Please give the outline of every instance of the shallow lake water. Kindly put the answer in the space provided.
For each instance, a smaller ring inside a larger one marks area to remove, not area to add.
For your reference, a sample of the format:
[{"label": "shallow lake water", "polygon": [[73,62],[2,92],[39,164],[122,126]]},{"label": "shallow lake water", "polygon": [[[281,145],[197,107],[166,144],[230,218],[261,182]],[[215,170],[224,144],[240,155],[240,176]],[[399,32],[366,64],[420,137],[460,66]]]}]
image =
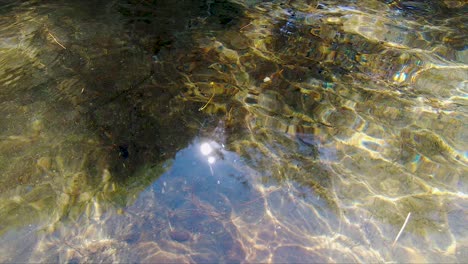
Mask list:
[{"label": "shallow lake water", "polygon": [[174,263],[344,263],[352,262],[463,263],[468,259],[468,135],[467,131],[468,57],[466,46],[467,6],[464,1],[355,1],[167,0],[29,1],[2,0],[0,6],[0,263],[40,262],[81,263],[91,262]]}]

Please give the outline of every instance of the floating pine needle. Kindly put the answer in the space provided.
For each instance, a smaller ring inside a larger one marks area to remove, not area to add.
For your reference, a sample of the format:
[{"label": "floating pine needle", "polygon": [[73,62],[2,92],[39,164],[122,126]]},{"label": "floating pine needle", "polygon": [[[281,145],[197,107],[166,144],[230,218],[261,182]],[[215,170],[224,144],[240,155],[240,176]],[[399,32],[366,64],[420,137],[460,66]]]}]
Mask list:
[{"label": "floating pine needle", "polygon": [[253,24],[249,23],[248,24],[240,28],[239,31],[241,31],[247,27]]},{"label": "floating pine needle", "polygon": [[210,84],[213,88],[213,92],[211,97],[210,98],[204,106],[198,109],[200,111],[204,110],[212,100],[214,98],[216,90],[215,92],[215,89],[214,82],[211,82]]},{"label": "floating pine needle", "polygon": [[54,35],[49,32],[48,34],[52,37],[55,42],[64,49],[66,49],[66,47],[59,42],[55,37]]},{"label": "floating pine needle", "polygon": [[409,212],[404,222],[404,223],[395,239],[392,245],[392,247],[394,247],[396,243],[403,231],[406,226],[411,215],[411,212]]}]

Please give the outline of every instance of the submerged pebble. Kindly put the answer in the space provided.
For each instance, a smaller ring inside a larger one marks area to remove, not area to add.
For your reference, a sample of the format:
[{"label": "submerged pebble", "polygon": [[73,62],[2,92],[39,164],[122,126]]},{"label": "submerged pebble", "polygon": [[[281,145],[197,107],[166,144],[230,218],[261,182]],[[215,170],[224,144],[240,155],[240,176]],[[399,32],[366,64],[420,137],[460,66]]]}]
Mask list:
[{"label": "submerged pebble", "polygon": [[37,167],[46,171],[47,171],[51,168],[51,164],[52,164],[51,158],[47,157],[42,157],[38,159],[36,163]]},{"label": "submerged pebble", "polygon": [[326,19],[326,22],[330,24],[341,24],[342,22],[340,18],[338,17],[330,17]]},{"label": "submerged pebble", "polygon": [[181,230],[171,230],[169,234],[172,240],[179,242],[183,242],[187,241],[191,238],[191,234],[187,231]]}]

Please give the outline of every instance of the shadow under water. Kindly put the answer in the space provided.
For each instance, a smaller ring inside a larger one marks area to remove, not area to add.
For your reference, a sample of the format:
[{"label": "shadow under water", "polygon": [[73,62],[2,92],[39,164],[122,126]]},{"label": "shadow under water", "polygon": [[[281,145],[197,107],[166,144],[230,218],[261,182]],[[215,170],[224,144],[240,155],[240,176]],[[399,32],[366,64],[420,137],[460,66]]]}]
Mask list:
[{"label": "shadow under water", "polygon": [[[17,4],[1,18],[3,42],[2,49],[1,130],[2,134],[0,163],[3,173],[0,188],[3,197],[1,233],[16,225],[23,225],[35,222],[37,217],[60,219],[69,214],[72,208],[81,208],[74,214],[81,215],[84,207],[102,191],[112,193],[121,188],[126,191],[128,185],[150,182],[133,176],[140,167],[158,167],[167,160],[172,158],[178,150],[186,146],[199,131],[202,122],[207,128],[214,119],[198,111],[199,104],[178,99],[179,90],[184,84],[174,65],[159,67],[152,58],[152,51],[132,42],[135,38],[123,19],[121,23],[105,23],[121,16],[113,10],[116,3],[100,2],[86,9],[78,3],[48,4],[31,1],[26,3]],[[155,32],[154,38],[170,38],[167,32]],[[56,220],[47,219],[52,223]]]},{"label": "shadow under water", "polygon": [[95,1],[87,6],[80,1],[58,1],[51,3],[32,1],[7,1],[0,5],[0,178],[0,262],[275,262],[463,262],[467,257],[467,142],[466,134],[467,55],[464,41],[466,5],[461,1],[437,1],[432,5],[410,1],[285,1],[221,0],[205,1],[133,0]]}]

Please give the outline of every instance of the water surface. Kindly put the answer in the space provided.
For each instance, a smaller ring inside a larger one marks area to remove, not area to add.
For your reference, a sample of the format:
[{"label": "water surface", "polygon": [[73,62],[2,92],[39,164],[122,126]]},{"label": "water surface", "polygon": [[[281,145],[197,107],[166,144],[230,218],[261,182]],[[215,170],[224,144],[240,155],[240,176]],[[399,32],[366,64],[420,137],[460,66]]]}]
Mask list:
[{"label": "water surface", "polygon": [[436,1],[431,4],[409,1],[255,1],[249,0],[179,1],[28,1],[3,1],[0,5],[0,224],[0,262],[224,262],[290,262],[462,262],[468,258],[467,207],[467,96],[466,7],[463,1]]}]

